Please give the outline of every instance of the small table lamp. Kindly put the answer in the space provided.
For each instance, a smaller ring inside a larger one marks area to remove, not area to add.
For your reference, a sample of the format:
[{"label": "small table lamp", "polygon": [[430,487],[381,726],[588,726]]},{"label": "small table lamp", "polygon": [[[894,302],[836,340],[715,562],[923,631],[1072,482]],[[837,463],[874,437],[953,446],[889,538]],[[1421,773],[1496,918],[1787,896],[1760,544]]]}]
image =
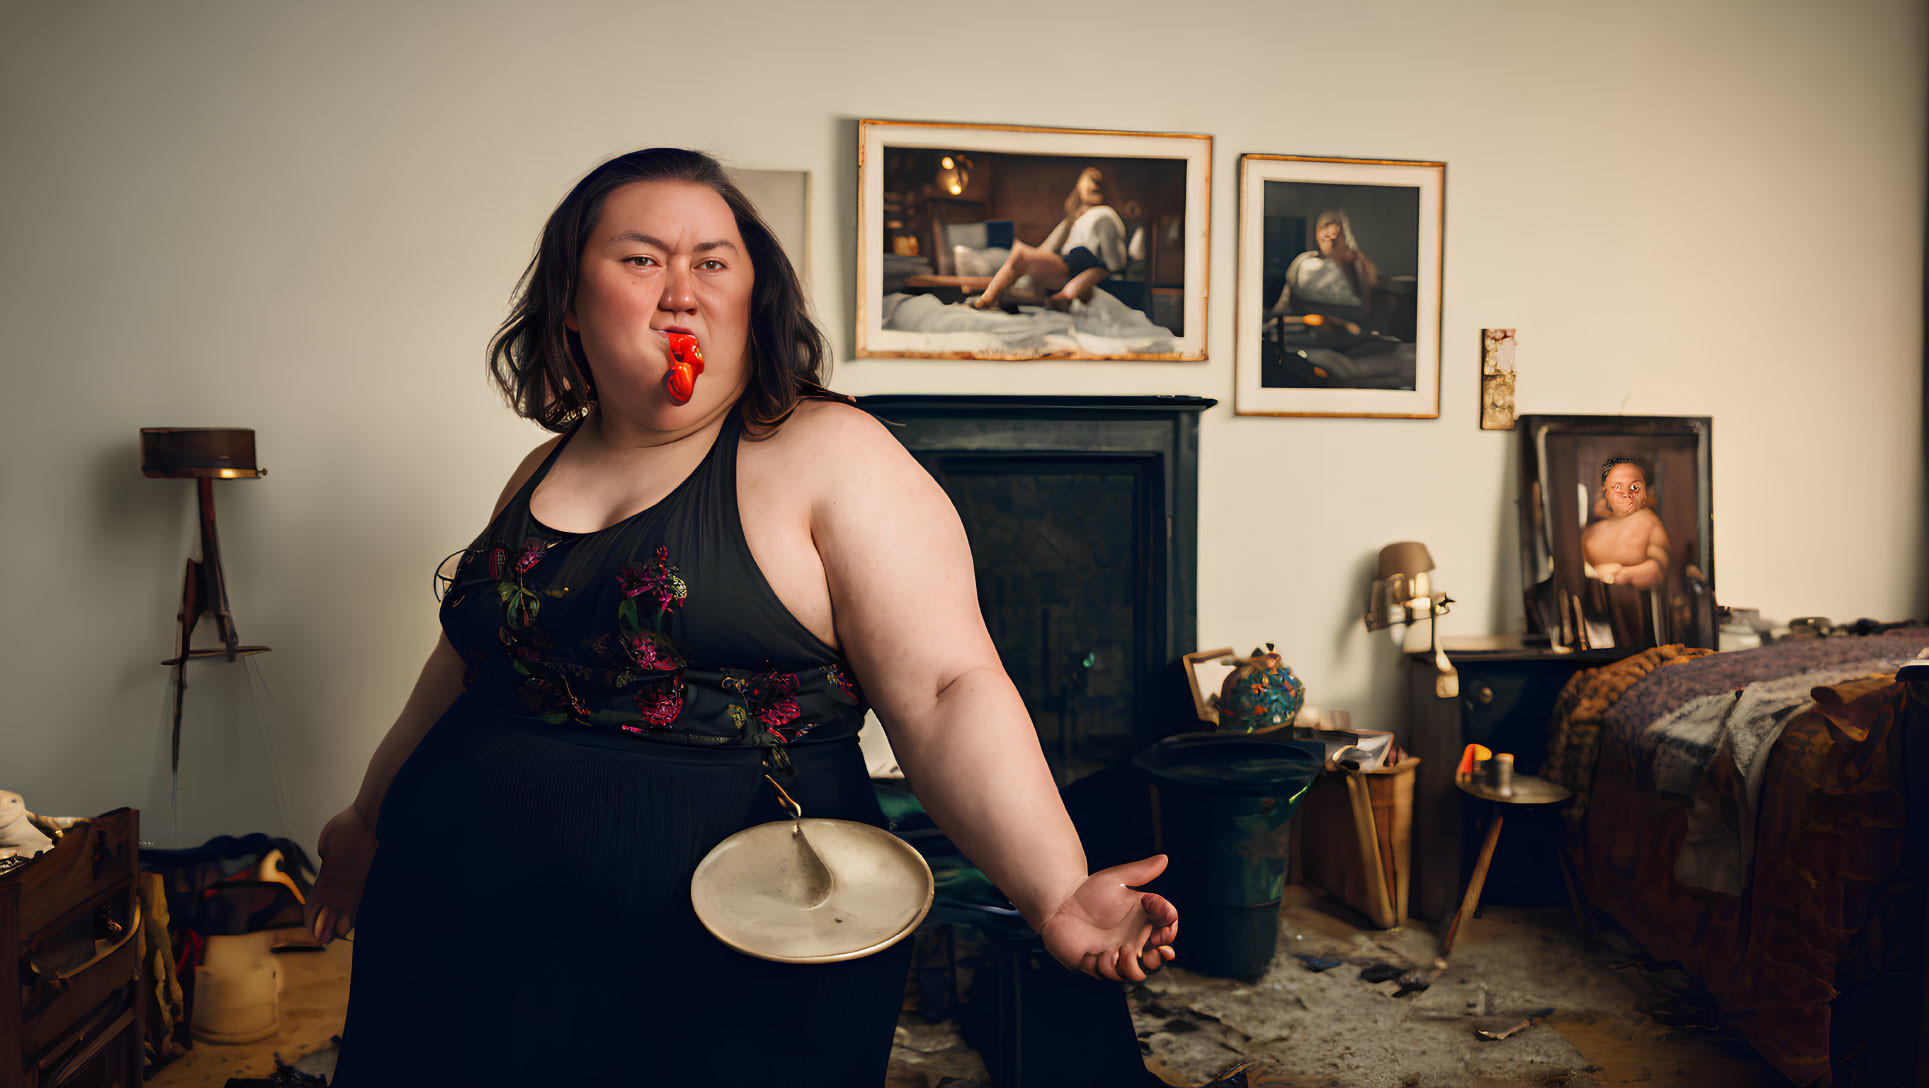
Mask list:
[{"label": "small table lamp", "polygon": [[[162,663],[178,669],[173,705],[172,768],[178,772],[182,704],[186,680],[186,662],[193,658],[224,657],[228,660],[269,651],[269,646],[241,646],[229,606],[216,529],[212,483],[217,479],[259,478],[267,473],[255,463],[255,431],[242,428],[141,428],[142,474],[148,478],[194,479],[197,483],[201,537],[201,560],[187,559],[175,655]],[[223,644],[220,648],[190,649],[191,636],[201,614],[212,614]]]},{"label": "small table lamp", "polygon": [[1429,572],[1434,568],[1434,562],[1424,544],[1409,541],[1387,545],[1379,553],[1376,578],[1371,587],[1364,621],[1369,631],[1382,630],[1392,626],[1425,621],[1429,627],[1428,652],[1433,656],[1437,670],[1436,695],[1441,698],[1458,697],[1458,675],[1440,644],[1434,619],[1449,612],[1452,601],[1445,593],[1431,589]]}]

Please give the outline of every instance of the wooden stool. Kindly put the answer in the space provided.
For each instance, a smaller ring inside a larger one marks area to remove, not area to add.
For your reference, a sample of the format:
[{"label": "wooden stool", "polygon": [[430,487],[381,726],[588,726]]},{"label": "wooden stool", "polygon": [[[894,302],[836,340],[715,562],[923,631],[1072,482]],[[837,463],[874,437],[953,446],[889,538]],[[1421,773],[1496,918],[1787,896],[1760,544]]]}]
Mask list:
[{"label": "wooden stool", "polygon": [[[1456,775],[1456,784],[1460,790],[1476,798],[1500,805],[1539,805],[1559,803],[1572,796],[1572,790],[1536,776],[1516,773],[1512,777],[1510,794],[1502,795],[1480,778],[1464,775]],[[1502,809],[1496,808],[1483,842],[1462,903],[1450,920],[1443,940],[1442,957],[1449,954],[1462,926],[1475,912],[1503,824]],[[1576,890],[1569,879],[1570,898]],[[1562,859],[1564,879],[1566,876],[1565,859]]]}]

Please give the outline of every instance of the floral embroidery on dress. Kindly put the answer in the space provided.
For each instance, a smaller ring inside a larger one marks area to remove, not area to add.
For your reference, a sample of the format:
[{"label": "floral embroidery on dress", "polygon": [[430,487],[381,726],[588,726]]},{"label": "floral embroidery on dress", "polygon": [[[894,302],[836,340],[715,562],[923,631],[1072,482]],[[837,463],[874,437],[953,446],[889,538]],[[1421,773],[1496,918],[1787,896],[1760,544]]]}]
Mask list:
[{"label": "floral embroidery on dress", "polygon": [[554,643],[537,624],[542,597],[524,581],[549,553],[551,542],[532,538],[513,550],[495,543],[483,551],[489,576],[495,580],[497,595],[502,607],[502,623],[497,633],[513,671],[524,678],[514,692],[517,702],[544,720],[558,724],[568,721],[586,721],[592,709],[566,675],[554,667],[548,656]]},{"label": "floral embroidery on dress", "polygon": [[[702,673],[701,690],[688,689],[692,653],[680,642],[692,588],[666,546],[620,554],[590,578],[559,569],[572,541],[533,537],[516,544],[487,536],[438,565],[434,578],[445,626],[462,656],[464,690],[487,689],[524,713],[550,723],[621,730],[640,739],[759,748],[766,767],[781,777],[795,773],[786,746],[815,733],[851,727],[853,708],[861,710],[865,698],[848,664],[840,659],[783,673],[768,662],[762,670],[723,668]],[[491,633],[500,647],[500,658],[486,646]],[[572,600],[587,592],[595,595],[580,608]],[[601,619],[584,627],[586,610]]]},{"label": "floral embroidery on dress", "polygon": [[[679,716],[684,705],[683,672],[687,665],[687,655],[667,631],[675,610],[688,598],[688,588],[678,568],[671,562],[667,546],[659,546],[652,562],[627,564],[615,574],[620,593],[617,633],[600,635],[590,646],[591,653],[615,665],[603,675],[604,686],[619,691],[669,672],[668,683],[657,682],[632,695],[642,722],[623,724],[627,732],[667,726]],[[643,621],[644,607],[655,606],[647,626]]]},{"label": "floral embroidery on dress", "polygon": [[666,614],[687,599],[687,587],[678,568],[669,561],[667,546],[660,546],[657,550],[655,561],[647,565],[631,563],[617,571],[617,580],[626,604],[641,596],[648,596],[656,601],[660,616]]},{"label": "floral embroidery on dress", "polygon": [[[757,710],[757,716],[767,729],[772,731],[788,724],[800,717],[801,711],[794,697],[784,696],[775,702]],[[801,728],[796,735],[801,735]]]},{"label": "floral embroidery on dress", "polygon": [[780,673],[771,669],[755,674],[733,674],[728,669],[721,685],[727,690],[743,698],[750,713],[766,731],[785,740],[777,730],[797,719],[802,713],[794,696],[799,689],[799,677],[793,673]]},{"label": "floral embroidery on dress", "polygon": [[557,658],[553,642],[538,624],[543,597],[563,598],[568,587],[540,589],[525,579],[551,553],[552,542],[534,537],[514,549],[495,542],[465,555],[457,574],[480,558],[502,606],[498,636],[512,670],[523,678],[514,695],[519,703],[547,722],[592,725],[591,716],[603,702],[592,691],[628,692],[641,720],[619,723],[628,732],[659,731],[679,717],[684,705],[682,674],[688,662],[685,652],[666,631],[674,611],[688,598],[688,587],[664,546],[658,548],[651,562],[627,564],[615,574],[620,593],[616,632],[607,632],[582,644],[594,661],[586,663]]},{"label": "floral embroidery on dress", "polygon": [[614,650],[611,656],[619,655],[638,668],[649,671],[668,671],[684,667],[685,661],[676,644],[666,635],[652,631],[632,634],[604,635],[597,640],[596,646],[600,652]]},{"label": "floral embroidery on dress", "polygon": [[823,665],[823,672],[827,680],[837,689],[854,701],[863,701],[855,684],[838,664]]},{"label": "floral embroidery on dress", "polygon": [[518,553],[515,562],[515,570],[518,575],[524,574],[535,566],[547,553],[551,543],[538,539],[532,539],[526,543]]},{"label": "floral embroidery on dress", "polygon": [[634,694],[634,701],[645,724],[653,726],[666,726],[675,720],[681,713],[684,701],[682,684],[679,678],[677,682],[650,686]]},{"label": "floral embroidery on dress", "polygon": [[511,630],[526,631],[533,629],[540,606],[540,596],[524,584],[523,576],[536,567],[546,555],[550,546],[548,542],[531,539],[514,553],[500,546],[489,549],[489,571],[497,581],[498,596],[504,607],[505,624]]},{"label": "floral embroidery on dress", "polygon": [[[799,674],[778,672],[774,668],[755,673],[726,669],[721,684],[725,690],[744,700],[744,706],[729,708],[740,736],[746,736],[753,744],[766,748],[766,764],[782,775],[790,774],[790,761],[782,747],[807,735],[816,723],[810,722],[791,727],[803,714],[796,697],[801,687]],[[757,731],[752,734],[753,722]]]},{"label": "floral embroidery on dress", "polygon": [[603,687],[617,691],[624,691],[645,680],[685,668],[685,658],[680,648],[667,636],[652,631],[632,634],[603,634],[589,644],[589,650],[605,667],[595,674],[596,681]]},{"label": "floral embroidery on dress", "polygon": [[570,687],[566,679],[560,676],[552,678],[530,675],[516,691],[517,700],[541,718],[554,724],[560,724],[573,718],[580,721],[588,717],[591,709]]}]

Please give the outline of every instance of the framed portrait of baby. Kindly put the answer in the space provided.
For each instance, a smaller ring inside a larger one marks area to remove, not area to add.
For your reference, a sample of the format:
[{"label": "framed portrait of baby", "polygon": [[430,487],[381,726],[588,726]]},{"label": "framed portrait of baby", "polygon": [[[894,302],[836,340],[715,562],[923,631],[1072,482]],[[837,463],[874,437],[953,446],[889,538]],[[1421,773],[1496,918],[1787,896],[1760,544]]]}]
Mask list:
[{"label": "framed portrait of baby", "polygon": [[1194,361],[1206,358],[1211,136],[1017,126],[860,120],[856,356],[1020,360],[1041,358]]},{"label": "framed portrait of baby", "polygon": [[1639,649],[1672,643],[1714,648],[1716,635],[1711,470],[1711,419],[1707,417],[1659,417],[1527,415],[1518,419],[1521,570],[1529,628],[1546,634],[1554,646],[1575,649]]},{"label": "framed portrait of baby", "polygon": [[1236,413],[1250,415],[1434,418],[1438,417],[1445,163],[1249,154],[1240,157],[1239,277],[1236,310]]}]

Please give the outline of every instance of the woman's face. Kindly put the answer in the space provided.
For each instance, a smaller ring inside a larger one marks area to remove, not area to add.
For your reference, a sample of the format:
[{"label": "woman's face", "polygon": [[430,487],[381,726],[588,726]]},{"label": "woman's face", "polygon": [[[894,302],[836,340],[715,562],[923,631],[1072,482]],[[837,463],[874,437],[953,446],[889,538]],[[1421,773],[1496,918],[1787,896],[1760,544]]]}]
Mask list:
[{"label": "woman's face", "polygon": [[1337,251],[1345,248],[1341,242],[1342,234],[1342,227],[1337,221],[1329,221],[1316,228],[1316,241],[1320,252],[1324,255],[1331,256]]},{"label": "woman's face", "polygon": [[[702,419],[736,398],[748,380],[745,364],[754,273],[733,215],[721,196],[705,185],[667,182],[633,182],[609,193],[580,259],[575,300],[564,324],[578,333],[596,386],[600,409],[654,427],[669,429]],[[663,383],[671,362],[667,333],[680,331],[695,335],[706,364],[687,405],[673,405]]]},{"label": "woman's face", "polygon": [[1102,184],[1097,175],[1088,172],[1081,175],[1075,186],[1075,190],[1081,202],[1087,205],[1094,205],[1103,203],[1103,193]]}]

